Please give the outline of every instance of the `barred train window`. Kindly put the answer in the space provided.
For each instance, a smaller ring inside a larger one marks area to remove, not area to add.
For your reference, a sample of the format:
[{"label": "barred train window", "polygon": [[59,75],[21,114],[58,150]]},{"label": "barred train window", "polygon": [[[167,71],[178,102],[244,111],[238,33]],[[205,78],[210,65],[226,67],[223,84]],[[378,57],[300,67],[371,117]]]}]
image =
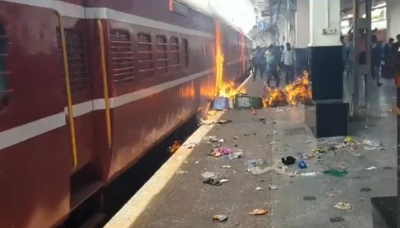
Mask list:
[{"label": "barred train window", "polygon": [[138,57],[138,72],[141,77],[149,77],[153,76],[154,72],[154,64],[153,60],[152,43],[151,37],[149,34],[139,33],[137,36]]},{"label": "barred train window", "polygon": [[131,39],[128,31],[116,30],[111,30],[109,35],[110,39],[110,51],[112,70],[113,76],[113,80],[115,83],[124,82],[132,82],[135,77],[134,57]]},{"label": "barred train window", "polygon": [[170,49],[171,57],[170,62],[171,68],[174,72],[175,71],[180,69],[180,46],[178,38],[174,37],[171,37],[170,41]]},{"label": "barred train window", "polygon": [[7,76],[10,74],[7,70],[7,59],[8,55],[7,48],[7,44],[8,40],[6,34],[5,28],[0,23],[0,111],[2,111],[6,109],[10,102],[10,89]]},{"label": "barred train window", "polygon": [[167,40],[166,36],[158,35],[156,37],[157,43],[156,47],[157,47],[156,53],[157,52],[156,58],[157,60],[156,65],[157,63],[157,69],[162,73],[167,73],[168,71],[168,60],[167,45]]},{"label": "barred train window", "polygon": [[183,53],[183,58],[184,64],[182,65],[186,68],[188,68],[189,62],[188,44],[188,43],[187,39],[182,39]]},{"label": "barred train window", "polygon": [[[76,95],[86,93],[89,86],[89,72],[88,65],[87,50],[86,41],[84,37],[80,31],[75,29],[64,29],[66,45],[68,63],[71,94]],[[60,32],[58,27],[57,31],[60,54],[62,54],[62,45]],[[64,93],[66,94],[66,89],[64,89]]]}]

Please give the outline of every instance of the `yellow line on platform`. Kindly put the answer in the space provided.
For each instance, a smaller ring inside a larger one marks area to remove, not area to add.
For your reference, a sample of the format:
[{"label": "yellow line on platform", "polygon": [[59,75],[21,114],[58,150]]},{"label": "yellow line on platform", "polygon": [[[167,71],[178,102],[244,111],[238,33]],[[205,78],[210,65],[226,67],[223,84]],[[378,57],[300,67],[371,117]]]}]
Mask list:
[{"label": "yellow line on platform", "polygon": [[[122,208],[103,228],[130,228],[144,211],[153,198],[155,196],[160,193],[178,170],[184,161],[185,161],[195,148],[189,149],[181,146],[169,159],[146,183]],[[187,140],[188,142],[195,143],[200,143],[201,141],[212,128],[212,126],[203,125],[198,128]],[[222,116],[224,112],[217,112],[212,118],[212,120],[218,120]],[[246,85],[252,75],[251,75],[237,88],[240,89]]]}]

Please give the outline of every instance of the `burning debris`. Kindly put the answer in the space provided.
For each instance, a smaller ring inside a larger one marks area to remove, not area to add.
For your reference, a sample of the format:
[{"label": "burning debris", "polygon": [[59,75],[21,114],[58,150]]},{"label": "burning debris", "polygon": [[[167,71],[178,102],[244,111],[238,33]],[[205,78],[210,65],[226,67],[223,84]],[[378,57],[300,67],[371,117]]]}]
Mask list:
[{"label": "burning debris", "polygon": [[282,88],[273,88],[267,87],[266,92],[263,99],[264,107],[274,107],[291,105],[295,105],[304,104],[311,101],[312,97],[309,87],[308,73],[304,71],[303,77],[296,79],[293,83],[286,86]]},{"label": "burning debris", "polygon": [[172,145],[168,148],[168,150],[170,153],[174,153],[180,148],[181,144],[180,140],[175,140]]},{"label": "burning debris", "polygon": [[230,82],[222,82],[219,86],[218,84],[217,93],[217,97],[222,97],[230,99],[232,99],[238,94],[246,92],[242,89],[238,89],[236,85],[233,81],[228,81]]}]

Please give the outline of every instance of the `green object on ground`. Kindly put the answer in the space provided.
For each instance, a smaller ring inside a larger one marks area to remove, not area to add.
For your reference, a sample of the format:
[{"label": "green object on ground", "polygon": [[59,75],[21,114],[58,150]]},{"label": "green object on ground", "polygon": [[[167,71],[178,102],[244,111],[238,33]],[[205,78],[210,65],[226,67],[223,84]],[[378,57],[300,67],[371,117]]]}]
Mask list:
[{"label": "green object on ground", "polygon": [[250,96],[246,94],[237,94],[235,97],[234,104],[234,108],[237,109],[261,109],[263,108],[263,104],[262,99],[261,97]]},{"label": "green object on ground", "polygon": [[348,174],[347,170],[340,170],[331,168],[329,169],[325,171],[324,170],[324,174],[326,174],[330,176],[341,177],[343,177],[347,175]]}]

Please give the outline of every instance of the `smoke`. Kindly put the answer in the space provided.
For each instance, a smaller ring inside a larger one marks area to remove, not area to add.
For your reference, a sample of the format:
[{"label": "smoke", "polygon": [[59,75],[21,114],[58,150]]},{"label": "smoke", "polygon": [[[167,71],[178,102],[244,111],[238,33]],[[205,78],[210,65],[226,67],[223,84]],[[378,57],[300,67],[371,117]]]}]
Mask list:
[{"label": "smoke", "polygon": [[248,33],[253,27],[256,23],[256,17],[252,3],[248,0],[187,0],[183,0],[188,4],[193,7],[209,14],[212,14],[221,18],[227,22],[241,29],[244,33]]}]

